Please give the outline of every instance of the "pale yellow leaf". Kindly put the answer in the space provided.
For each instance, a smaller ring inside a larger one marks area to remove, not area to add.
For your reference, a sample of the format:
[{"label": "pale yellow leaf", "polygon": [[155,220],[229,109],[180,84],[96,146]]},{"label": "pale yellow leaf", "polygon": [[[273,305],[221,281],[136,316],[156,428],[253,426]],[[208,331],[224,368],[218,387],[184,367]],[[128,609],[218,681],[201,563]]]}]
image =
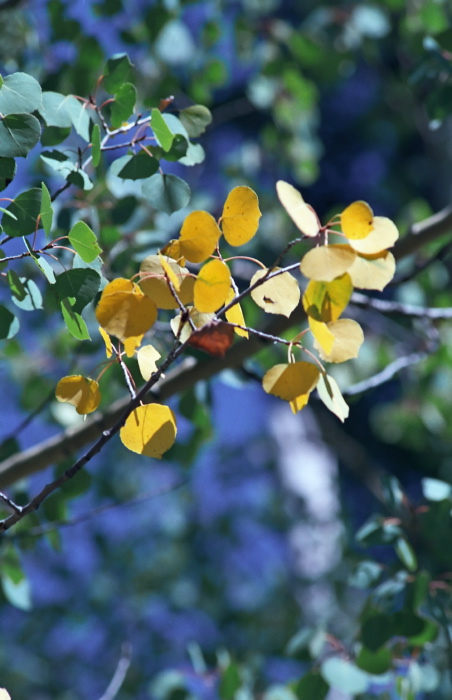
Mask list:
[{"label": "pale yellow leaf", "polygon": [[[188,321],[182,321],[182,316],[179,314],[171,320],[170,325],[175,336],[180,338],[179,339],[182,344],[187,340],[194,331]],[[211,322],[215,317],[215,313],[200,313],[197,309],[189,307],[189,317],[196,329],[200,329],[205,325]]]},{"label": "pale yellow leaf", "polygon": [[[285,315],[289,317],[299,303],[300,297],[300,289],[297,281],[288,271],[274,276],[274,274],[280,268],[275,268],[270,274],[270,278],[251,291],[252,298],[258,306],[268,313]],[[256,282],[268,274],[268,269],[261,269],[256,272],[252,278],[250,284],[252,286]]]},{"label": "pale yellow leaf", "polygon": [[106,348],[106,354],[107,358],[111,357],[113,353],[113,348],[110,336],[104,331],[102,327],[99,326],[99,331],[101,336],[104,341]]},{"label": "pale yellow leaf", "polygon": [[353,264],[348,271],[354,287],[361,289],[368,289],[382,291],[393,278],[396,270],[396,264],[394,256],[387,250],[371,255],[357,255]]},{"label": "pale yellow leaf", "polygon": [[353,286],[350,277],[347,273],[342,276],[330,282],[325,282],[311,281],[307,286],[303,298],[303,307],[308,315],[318,321],[322,321],[326,323],[337,320],[348,304],[353,290]]},{"label": "pale yellow leaf", "polygon": [[148,381],[152,375],[157,371],[157,367],[156,362],[161,356],[159,352],[151,345],[147,345],[139,349],[137,357],[140,372],[144,380]]},{"label": "pale yellow leaf", "polygon": [[329,282],[346,273],[352,265],[357,256],[356,252],[348,245],[335,245],[324,245],[312,249],[305,254],[300,263],[300,270],[307,278],[312,280]]},{"label": "pale yellow leaf", "polygon": [[163,264],[163,262],[172,273],[172,279],[177,279],[177,288],[173,281],[176,294],[183,305],[191,304],[193,301],[193,291],[195,279],[184,267],[182,267],[173,260],[162,255],[149,255],[142,262],[140,266],[140,286],[145,295],[151,299],[159,309],[174,309],[180,307],[173,292],[168,284]]},{"label": "pale yellow leaf", "polygon": [[369,205],[363,201],[356,201],[349,205],[341,214],[341,225],[344,235],[350,240],[357,240],[366,238],[373,229],[373,212]]},{"label": "pale yellow leaf", "polygon": [[330,353],[333,347],[334,340],[334,336],[326,323],[316,320],[310,316],[308,318],[310,329],[317,343],[322,349],[326,353]]},{"label": "pale yellow leaf", "polygon": [[139,286],[127,279],[117,278],[108,284],[103,291],[96,310],[96,317],[98,322],[107,333],[116,337],[123,341],[127,339],[141,335],[151,328],[157,318],[157,308],[154,302],[143,294]]},{"label": "pale yellow leaf", "polygon": [[358,357],[359,350],[364,340],[364,335],[361,327],[356,321],[349,319],[340,319],[335,322],[328,323],[328,328],[334,337],[334,341],[331,351],[328,353],[324,351],[320,344],[316,341],[314,343],[322,359],[328,362],[339,363]]},{"label": "pale yellow leaf", "polygon": [[211,313],[217,311],[224,303],[228,295],[231,284],[231,279],[229,267],[223,262],[219,260],[212,260],[204,265],[199,272],[194,285],[194,305],[196,309],[202,313]]},{"label": "pale yellow leaf", "polygon": [[79,375],[65,376],[59,381],[56,387],[55,394],[58,401],[71,404],[75,406],[77,413],[84,415],[93,412],[98,408],[101,398],[101,396],[98,383],[94,380]]},{"label": "pale yellow leaf", "polygon": [[159,261],[165,273],[166,278],[172,284],[174,288],[177,293],[180,291],[181,281],[179,277],[174,270],[172,265],[168,261],[160,252],[158,255]]},{"label": "pale yellow leaf", "polygon": [[11,700],[11,698],[8,692],[4,688],[0,688],[0,700]]},{"label": "pale yellow leaf", "polygon": [[361,240],[350,240],[350,244],[358,253],[367,254],[375,254],[393,246],[398,238],[399,234],[397,227],[391,220],[386,217],[380,217],[376,216],[373,220],[373,229],[369,235]]},{"label": "pale yellow leaf", "polygon": [[142,334],[135,336],[129,336],[123,340],[124,350],[126,354],[129,358],[134,356],[137,349],[141,344],[144,334]]},{"label": "pale yellow leaf", "polygon": [[343,422],[349,416],[349,407],[345,401],[335,379],[329,375],[321,375],[317,386],[317,390],[320,398],[327,408],[332,412]]},{"label": "pale yellow leaf", "polygon": [[216,222],[212,215],[205,211],[194,211],[187,216],[184,222],[180,233],[179,244],[179,254],[191,262],[199,263],[204,261],[213,254],[216,248],[221,232]]},{"label": "pale yellow leaf", "polygon": [[[241,306],[238,302],[230,308],[225,314],[227,320],[231,323],[237,324],[242,326],[246,326],[246,325]],[[234,328],[235,333],[240,336],[247,338],[249,337],[249,332],[241,328]],[[228,296],[226,300],[226,304],[228,304],[235,298],[235,293],[232,286],[229,291]]]},{"label": "pale yellow leaf", "polygon": [[221,225],[224,236],[227,242],[232,246],[238,246],[243,245],[252,239],[258,229],[259,221],[261,214],[257,195],[251,188],[244,186],[235,187],[229,194],[224,205],[221,221]]},{"label": "pale yellow leaf", "polygon": [[315,387],[318,381],[320,373],[319,369],[313,364],[302,361],[288,364],[278,364],[267,371],[263,378],[262,384],[265,391],[282,399],[288,401],[295,401],[297,398],[310,393]]},{"label": "pale yellow leaf", "polygon": [[305,236],[314,237],[318,235],[320,228],[320,224],[317,216],[313,209],[305,203],[301,194],[293,186],[286,182],[279,180],[276,185],[278,197],[282,205],[297,227]]},{"label": "pale yellow leaf", "polygon": [[147,404],[137,408],[130,414],[120,432],[120,439],[129,450],[150,457],[160,459],[165,452],[173,445],[176,437],[177,430],[175,416],[169,407],[159,404]]}]

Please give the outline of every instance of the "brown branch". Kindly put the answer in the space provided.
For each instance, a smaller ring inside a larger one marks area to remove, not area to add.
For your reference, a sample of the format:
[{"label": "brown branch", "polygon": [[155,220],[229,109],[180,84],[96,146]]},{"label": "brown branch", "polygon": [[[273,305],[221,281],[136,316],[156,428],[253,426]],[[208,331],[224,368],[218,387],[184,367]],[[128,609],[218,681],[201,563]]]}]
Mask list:
[{"label": "brown branch", "polygon": [[397,242],[393,252],[395,259],[399,260],[416,252],[429,243],[433,242],[443,235],[452,233],[452,204],[439,212],[424,220],[413,225],[406,235]]}]

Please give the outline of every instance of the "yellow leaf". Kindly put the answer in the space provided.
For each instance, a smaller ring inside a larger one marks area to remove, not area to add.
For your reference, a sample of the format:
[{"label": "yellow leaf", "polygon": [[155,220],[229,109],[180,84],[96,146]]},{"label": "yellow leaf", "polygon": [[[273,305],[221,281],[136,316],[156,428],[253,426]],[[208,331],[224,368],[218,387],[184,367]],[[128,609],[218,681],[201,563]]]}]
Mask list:
[{"label": "yellow leaf", "polygon": [[[180,314],[170,320],[170,325],[173,332],[176,337],[179,337],[180,342],[183,343],[189,338],[193,331],[188,321],[183,322]],[[196,329],[199,329],[212,321],[215,317],[215,313],[202,313],[198,310],[194,308],[189,308],[189,316]],[[180,327],[182,322],[182,328]]]},{"label": "yellow leaf", "polygon": [[373,229],[373,212],[369,205],[363,201],[356,201],[349,205],[341,214],[341,225],[344,235],[350,240],[357,240],[366,238]]},{"label": "yellow leaf", "polygon": [[330,353],[333,347],[334,340],[334,336],[326,323],[316,320],[310,316],[308,317],[310,329],[318,345],[322,348],[325,353]]},{"label": "yellow leaf", "polygon": [[224,303],[228,295],[231,283],[230,271],[227,265],[223,262],[219,260],[212,260],[204,265],[199,272],[194,287],[194,302],[195,308],[202,313],[209,313],[217,311]]},{"label": "yellow leaf", "polygon": [[395,275],[396,263],[394,257],[390,252],[385,250],[371,255],[357,255],[353,264],[348,271],[354,287],[361,289],[369,289],[382,291]]},{"label": "yellow leaf", "polygon": [[378,253],[394,245],[399,236],[398,230],[395,224],[389,219],[385,217],[377,217],[373,218],[373,229],[367,237],[361,240],[350,240],[350,244],[358,253],[368,255]]},{"label": "yellow leaf", "polygon": [[147,345],[139,349],[137,357],[140,372],[144,380],[148,381],[152,375],[157,371],[157,367],[156,362],[161,356],[159,352],[151,345]]},{"label": "yellow leaf", "polygon": [[98,383],[92,379],[86,378],[80,375],[65,376],[58,382],[55,393],[57,399],[61,402],[69,403],[75,406],[77,413],[84,415],[95,411],[100,404],[101,396]]},{"label": "yellow leaf", "polygon": [[137,349],[141,344],[144,334],[142,334],[135,336],[129,336],[123,340],[124,350],[128,358],[133,357]]},{"label": "yellow leaf", "polygon": [[124,341],[128,338],[136,337],[143,334],[151,328],[157,318],[157,308],[153,301],[144,295],[140,287],[129,280],[122,278],[117,278],[108,284],[103,291],[96,310],[96,317],[98,322],[107,333]]},{"label": "yellow leaf", "polygon": [[[227,320],[231,323],[237,324],[242,326],[246,326],[246,325],[241,306],[238,302],[230,308],[225,314]],[[234,328],[235,333],[240,336],[247,338],[249,337],[249,333],[245,330],[240,328]],[[228,295],[226,299],[226,303],[228,304],[235,298],[235,293],[232,286],[229,291]]]},{"label": "yellow leaf", "polygon": [[324,245],[312,249],[305,254],[300,263],[300,270],[308,279],[328,282],[333,280],[347,272],[356,258],[356,253],[349,245]]},{"label": "yellow leaf", "polygon": [[292,401],[289,402],[289,404],[293,413],[295,414],[304,408],[307,404],[308,403],[310,394],[306,392],[306,394],[301,395]]},{"label": "yellow leaf", "polygon": [[256,194],[250,187],[240,186],[235,188],[229,193],[224,206],[221,221],[222,231],[227,242],[232,246],[238,246],[243,245],[252,239],[258,229],[259,221],[261,214],[259,207],[258,198]]},{"label": "yellow leaf", "polygon": [[113,353],[113,348],[110,336],[104,331],[102,327],[99,327],[99,331],[101,336],[104,341],[106,348],[106,354],[107,358],[111,357]]},{"label": "yellow leaf", "polygon": [[176,273],[165,257],[160,253],[158,255],[159,261],[165,273],[166,278],[168,279],[173,286],[176,292],[180,292],[181,281]]},{"label": "yellow leaf", "polygon": [[318,381],[320,374],[319,369],[313,364],[302,361],[288,364],[280,364],[276,365],[266,372],[262,382],[264,390],[269,393],[289,402],[294,401],[299,397],[309,394],[315,387]]},{"label": "yellow leaf", "polygon": [[185,266],[185,260],[180,252],[180,244],[179,240],[175,239],[171,239],[161,250],[161,254],[165,255],[170,258],[175,260],[181,267]]},{"label": "yellow leaf", "polygon": [[314,344],[319,352],[320,357],[327,362],[340,363],[358,357],[359,350],[364,340],[364,335],[361,327],[356,321],[349,319],[338,319],[340,320],[328,324],[328,328],[335,338],[330,352],[325,352],[319,343],[315,340]]},{"label": "yellow leaf", "polygon": [[174,443],[177,431],[175,417],[172,411],[166,406],[159,404],[147,404],[137,408],[130,414],[120,432],[120,439],[129,450],[150,457],[159,459]]},{"label": "yellow leaf", "polygon": [[[251,296],[258,306],[268,313],[279,314],[289,317],[298,304],[300,299],[300,289],[297,281],[289,272],[285,272],[269,278],[269,279],[251,291]],[[251,280],[250,285],[261,279],[268,274],[268,269],[261,269],[256,272]],[[269,274],[273,275],[280,268],[276,268]]]},{"label": "yellow leaf", "polygon": [[[182,304],[186,305],[193,302],[193,290],[195,279],[185,268],[179,265],[171,259],[162,255],[149,255],[142,262],[140,266],[140,276],[141,274],[140,286],[145,295],[151,299],[159,309],[172,309],[179,308],[178,303],[168,284],[165,274],[166,267],[171,271],[171,276],[169,275],[178,296]],[[177,279],[177,286],[173,283]]]},{"label": "yellow leaf", "polygon": [[350,299],[353,289],[350,277],[347,273],[331,282],[325,282],[311,281],[307,286],[303,298],[303,307],[308,315],[318,321],[322,321],[326,323],[337,320],[346,307]]},{"label": "yellow leaf", "polygon": [[327,408],[332,412],[343,422],[349,416],[349,407],[345,401],[335,379],[329,375],[321,375],[317,386],[317,390],[320,398]]},{"label": "yellow leaf", "polygon": [[320,225],[317,215],[311,207],[305,203],[301,194],[293,186],[286,182],[282,181],[278,181],[276,186],[278,197],[282,205],[297,227],[305,236],[314,237],[319,233]]},{"label": "yellow leaf", "polygon": [[213,254],[216,248],[221,232],[213,216],[207,212],[203,211],[194,211],[187,216],[184,222],[180,233],[179,244],[179,254],[192,263],[199,263],[204,261]]}]

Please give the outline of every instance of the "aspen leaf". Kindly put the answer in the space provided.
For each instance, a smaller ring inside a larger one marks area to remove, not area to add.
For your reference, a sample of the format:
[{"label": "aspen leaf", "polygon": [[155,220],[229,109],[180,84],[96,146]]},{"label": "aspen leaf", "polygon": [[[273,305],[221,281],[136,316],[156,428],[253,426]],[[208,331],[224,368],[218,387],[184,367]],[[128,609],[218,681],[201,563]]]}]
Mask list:
[{"label": "aspen leaf", "polygon": [[158,255],[159,261],[165,273],[166,278],[173,286],[176,292],[180,291],[181,282],[178,276],[175,272],[172,267],[166,259],[159,253]]},{"label": "aspen leaf", "polygon": [[[193,332],[193,329],[188,321],[183,321],[181,314],[179,314],[171,320],[170,325],[175,336],[178,337],[181,343],[185,343]],[[189,311],[189,316],[194,326],[198,329],[211,322],[215,317],[215,313],[201,313],[194,307],[188,309]]]},{"label": "aspen leaf", "polygon": [[357,240],[366,238],[373,229],[373,212],[369,205],[363,201],[356,201],[349,205],[341,214],[341,225],[344,235],[350,240]]},{"label": "aspen leaf", "polygon": [[134,452],[158,459],[174,444],[177,431],[175,416],[169,407],[159,404],[146,404],[135,409],[128,417],[120,432],[120,438],[125,447]]},{"label": "aspen leaf", "polygon": [[322,346],[318,343],[316,338],[315,344],[319,352],[320,357],[327,362],[338,363],[344,362],[357,357],[361,346],[364,340],[364,335],[361,327],[356,321],[349,319],[340,319],[335,322],[329,323],[328,328],[335,338],[330,352],[325,352]]},{"label": "aspen leaf", "polygon": [[55,393],[56,397],[60,402],[69,403],[75,406],[77,413],[84,415],[92,412],[96,410],[101,400],[101,396],[98,383],[92,379],[86,378],[80,375],[65,376],[58,382]]},{"label": "aspen leaf", "polygon": [[282,205],[299,230],[305,235],[309,237],[315,237],[319,233],[320,227],[319,221],[317,215],[309,205],[305,203],[301,194],[293,186],[286,182],[279,180],[276,185],[278,197]]},{"label": "aspen leaf", "polygon": [[324,245],[312,249],[305,254],[300,263],[300,270],[307,278],[313,280],[330,282],[346,273],[352,265],[357,256],[356,252],[349,245]]},{"label": "aspen leaf", "polygon": [[142,335],[153,325],[157,317],[157,308],[154,302],[143,293],[139,286],[127,279],[118,278],[107,284],[103,291],[96,310],[96,317],[98,322],[107,333],[116,337],[123,341]]},{"label": "aspen leaf", "polygon": [[339,418],[343,423],[349,414],[349,407],[345,401],[335,379],[327,374],[322,374],[316,387],[320,398],[327,408]]},{"label": "aspen leaf", "polygon": [[202,262],[212,255],[216,248],[221,232],[213,216],[207,212],[203,211],[194,211],[187,216],[182,226],[179,241],[179,251],[181,256],[194,263],[198,263]]},{"label": "aspen leaf", "polygon": [[382,291],[394,276],[396,267],[395,257],[387,250],[370,255],[359,254],[352,265],[348,270],[353,286],[360,289],[369,289]]},{"label": "aspen leaf", "polygon": [[137,352],[137,358],[140,372],[144,380],[148,381],[153,373],[157,372],[157,367],[156,362],[161,356],[159,352],[151,345],[146,345]]},{"label": "aspen leaf", "polygon": [[106,354],[107,358],[111,357],[113,353],[113,348],[110,336],[105,332],[103,328],[99,326],[99,332],[105,344],[106,348]]},{"label": "aspen leaf", "polygon": [[258,229],[259,221],[261,214],[259,207],[258,198],[256,194],[251,188],[244,186],[240,186],[233,189],[229,194],[224,205],[221,221],[222,231],[227,242],[232,246],[238,246],[243,245],[252,239]]},{"label": "aspen leaf", "polygon": [[180,251],[180,244],[179,240],[175,239],[171,239],[161,250],[160,252],[170,258],[174,260],[181,266],[185,266],[185,259],[182,255]]},{"label": "aspen leaf", "polygon": [[319,369],[312,363],[302,361],[288,364],[278,364],[267,371],[263,378],[262,384],[265,391],[282,399],[288,401],[294,401],[298,398],[310,393],[315,387],[319,379],[320,373]]},{"label": "aspen leaf", "polygon": [[193,299],[193,289],[195,280],[186,269],[177,264],[175,261],[162,255],[150,255],[143,260],[140,266],[140,273],[141,275],[140,286],[145,295],[151,299],[159,309],[175,309],[180,307],[168,284],[163,263],[170,269],[173,275],[172,280],[177,280],[177,285],[173,283],[180,301],[185,305],[192,303]]},{"label": "aspen leaf", "polygon": [[230,272],[228,266],[223,262],[219,260],[212,260],[204,265],[198,274],[194,287],[194,305],[201,313],[209,313],[217,311],[224,303],[229,293],[231,282]]},{"label": "aspen leaf", "polygon": [[306,393],[297,397],[292,401],[289,402],[292,412],[295,414],[304,408],[307,404],[309,400],[310,393]]},{"label": "aspen leaf", "polygon": [[[251,296],[258,306],[268,313],[279,314],[289,317],[299,303],[300,297],[300,289],[297,281],[289,272],[284,272],[268,279],[251,291]],[[256,272],[252,278],[250,284],[252,285],[257,281],[261,279],[268,274],[268,269],[261,269]],[[279,268],[275,268],[271,274],[278,271]]]},{"label": "aspen leaf", "polygon": [[205,325],[198,331],[192,333],[189,337],[188,344],[197,349],[202,350],[213,356],[224,357],[226,352],[233,343],[234,335],[234,330],[230,325],[217,319],[213,319],[209,323]]},{"label": "aspen leaf", "polygon": [[[237,324],[242,326],[246,325],[241,306],[238,302],[230,308],[225,314],[227,320],[231,323]],[[234,328],[234,332],[238,335],[247,338],[249,337],[249,333],[245,330],[240,328]],[[229,291],[228,295],[226,299],[226,303],[228,304],[235,298],[235,293],[232,286]]]},{"label": "aspen leaf", "polygon": [[350,277],[347,273],[342,276],[330,282],[325,282],[311,281],[307,286],[303,298],[303,307],[308,315],[318,321],[322,321],[326,323],[337,320],[346,307],[350,299],[353,289]]},{"label": "aspen leaf", "polygon": [[334,341],[334,336],[326,323],[316,320],[310,316],[308,318],[310,329],[315,339],[317,345],[321,347],[324,352],[328,354],[330,353],[333,347]]},{"label": "aspen leaf", "polygon": [[144,334],[139,334],[136,336],[130,336],[123,339],[124,350],[128,358],[133,357],[137,349],[141,344]]},{"label": "aspen leaf", "polygon": [[358,253],[367,254],[375,254],[393,246],[399,236],[398,228],[389,218],[376,216],[373,220],[373,229],[367,237],[359,240],[350,240],[350,244]]}]

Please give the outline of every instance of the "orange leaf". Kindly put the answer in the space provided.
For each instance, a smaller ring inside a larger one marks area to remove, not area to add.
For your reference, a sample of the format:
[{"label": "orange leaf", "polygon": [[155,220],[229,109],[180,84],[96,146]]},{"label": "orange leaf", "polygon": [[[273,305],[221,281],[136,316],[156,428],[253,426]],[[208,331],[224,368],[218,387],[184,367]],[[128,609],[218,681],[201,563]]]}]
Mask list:
[{"label": "orange leaf", "polygon": [[198,331],[192,333],[189,338],[188,344],[197,349],[202,350],[213,356],[224,357],[227,351],[233,342],[234,336],[234,330],[231,326],[224,322],[216,320],[212,320],[208,325],[206,325]]}]

